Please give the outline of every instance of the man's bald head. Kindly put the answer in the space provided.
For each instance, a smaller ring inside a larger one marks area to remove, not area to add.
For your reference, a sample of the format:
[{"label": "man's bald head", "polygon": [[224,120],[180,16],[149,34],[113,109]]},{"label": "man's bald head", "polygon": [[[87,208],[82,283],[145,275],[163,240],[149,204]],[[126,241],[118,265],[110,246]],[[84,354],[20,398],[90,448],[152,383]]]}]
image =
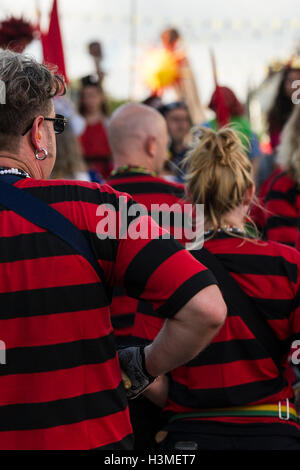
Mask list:
[{"label": "man's bald head", "polygon": [[165,120],[159,112],[152,108],[141,104],[126,104],[117,109],[111,118],[108,131],[110,144],[112,150],[115,166],[120,166],[128,164],[133,165],[145,166],[150,169],[156,169],[162,166],[162,160],[166,157],[167,138],[167,129]]}]

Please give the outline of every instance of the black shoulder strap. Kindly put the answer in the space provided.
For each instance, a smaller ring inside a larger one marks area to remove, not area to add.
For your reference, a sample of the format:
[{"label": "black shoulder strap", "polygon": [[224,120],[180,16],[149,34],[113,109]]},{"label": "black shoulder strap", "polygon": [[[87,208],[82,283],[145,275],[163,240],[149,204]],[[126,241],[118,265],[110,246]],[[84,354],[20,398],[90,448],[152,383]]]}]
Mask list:
[{"label": "black shoulder strap", "polygon": [[235,280],[224,267],[217,257],[204,248],[200,250],[194,251],[193,254],[196,258],[214,273],[224,297],[225,302],[231,312],[240,316],[264,349],[272,359],[280,372],[282,368],[282,354],[280,342],[275,333],[255,307],[255,305]]},{"label": "black shoulder strap", "polygon": [[87,240],[77,227],[76,227],[64,216],[49,205],[26,191],[14,186],[13,183],[21,179],[13,175],[0,175],[0,204],[17,213],[29,221],[40,227],[45,229],[57,236],[73,248],[90,263],[105,287],[108,298],[110,298],[110,290],[106,284],[104,273],[93,254],[89,244]]}]

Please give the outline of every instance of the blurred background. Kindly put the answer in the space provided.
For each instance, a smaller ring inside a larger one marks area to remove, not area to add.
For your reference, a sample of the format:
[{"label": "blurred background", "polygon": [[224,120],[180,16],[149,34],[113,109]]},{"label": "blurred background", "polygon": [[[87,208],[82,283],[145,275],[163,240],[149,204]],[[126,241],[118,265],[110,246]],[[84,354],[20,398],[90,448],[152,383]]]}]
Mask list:
[{"label": "blurred background", "polygon": [[[258,86],[265,77],[268,64],[276,60],[285,60],[300,43],[300,9],[298,0],[281,0],[274,2],[255,0],[246,0],[242,2],[238,0],[211,0],[207,2],[203,0],[152,0],[147,2],[143,0],[112,0],[108,2],[101,0],[59,0],[59,9],[65,52],[66,66],[71,80],[91,72],[91,60],[87,53],[87,44],[94,40],[100,40],[104,50],[103,67],[109,77],[106,84],[107,92],[119,99],[127,99],[129,92],[135,99],[142,99],[147,92],[141,76],[141,64],[148,50],[159,43],[159,37],[162,30],[171,26],[177,28],[183,36],[187,53],[192,65],[201,96],[206,102],[213,90],[212,74],[210,65],[209,48],[213,46],[217,58],[218,68],[222,83],[234,88],[240,99],[245,100],[249,87]],[[0,21],[7,15],[22,15],[27,19],[33,21],[37,18],[37,8],[41,13],[41,24],[47,28],[52,0],[0,0]],[[27,51],[37,56],[41,56],[39,44],[36,40],[28,47]]]},{"label": "blurred background", "polygon": [[[129,100],[142,101],[155,107],[181,101],[187,105],[191,125],[207,124],[213,127],[220,126],[236,120],[253,147],[252,157],[273,154],[279,142],[280,133],[291,112],[291,107],[282,101],[291,101],[292,83],[300,77],[300,9],[298,0],[282,0],[274,2],[227,0],[211,0],[207,3],[203,0],[111,0],[107,2],[99,0],[0,0],[0,47],[9,47],[29,54],[49,64],[56,64],[69,83],[69,110],[66,102],[55,107],[70,115],[73,105],[90,128],[81,141],[85,156],[109,153],[108,143],[104,135],[110,114],[118,105]],[[102,144],[96,148],[87,148],[93,139],[98,139],[100,131]],[[91,129],[97,119],[102,123],[105,130]],[[99,96],[90,89],[94,83],[101,88]],[[73,125],[77,135],[82,135],[79,121]],[[89,109],[89,101],[98,102],[95,109]],[[104,177],[111,170],[98,167]],[[264,179],[269,171],[262,170]],[[86,109],[80,109],[84,100]]]}]

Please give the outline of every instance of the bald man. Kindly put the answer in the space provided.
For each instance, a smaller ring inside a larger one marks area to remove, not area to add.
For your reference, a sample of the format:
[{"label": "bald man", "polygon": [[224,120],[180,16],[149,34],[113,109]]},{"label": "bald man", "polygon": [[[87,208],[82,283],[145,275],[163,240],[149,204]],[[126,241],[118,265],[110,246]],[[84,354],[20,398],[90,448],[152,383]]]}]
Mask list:
[{"label": "bald man", "polygon": [[[167,153],[168,137],[166,122],[163,116],[152,108],[139,104],[128,104],[121,107],[113,114],[108,131],[115,169],[108,180],[108,184],[118,191],[129,193],[137,202],[146,206],[149,212],[152,204],[166,204],[170,207],[175,204],[181,204],[184,197],[184,187],[180,184],[172,183],[158,176],[163,168]],[[152,306],[148,303],[127,297],[122,289],[116,289],[111,308],[112,320],[118,345],[123,346],[133,344],[148,344],[153,340],[163,325],[163,319],[156,317]],[[135,436],[135,448],[141,450],[151,447],[151,440],[159,426],[160,414],[160,409],[145,398],[142,397],[130,403],[131,418]],[[173,235],[175,226],[171,225],[168,229]],[[154,217],[158,220],[158,214]],[[171,224],[175,222],[173,217]],[[179,242],[185,242],[181,238]],[[161,222],[167,219],[162,218]]]},{"label": "bald man", "polygon": [[158,175],[162,170],[167,155],[168,135],[165,119],[154,109],[141,104],[126,104],[117,109],[111,119],[108,131],[109,135],[109,139],[112,151],[114,164],[117,169],[124,166],[135,167],[142,167]]},{"label": "bald man", "polygon": [[[111,119],[108,131],[109,139],[115,168],[108,180],[108,184],[119,191],[129,193],[139,203],[143,204],[150,212],[152,204],[167,204],[170,208],[173,204],[180,203],[184,197],[184,189],[182,185],[169,182],[159,176],[163,168],[167,153],[168,136],[165,118],[153,108],[140,104],[126,104],[117,109]],[[132,335],[132,328],[137,310],[138,301],[128,298],[124,299],[123,295],[115,296],[112,309],[113,324],[119,343],[126,344]],[[139,340],[145,338],[145,333],[139,329],[135,333]],[[174,235],[174,225],[166,228]],[[174,224],[174,218],[169,221]],[[154,219],[159,220],[158,214]],[[118,289],[119,294],[124,293]],[[180,242],[184,241],[181,237]]]}]

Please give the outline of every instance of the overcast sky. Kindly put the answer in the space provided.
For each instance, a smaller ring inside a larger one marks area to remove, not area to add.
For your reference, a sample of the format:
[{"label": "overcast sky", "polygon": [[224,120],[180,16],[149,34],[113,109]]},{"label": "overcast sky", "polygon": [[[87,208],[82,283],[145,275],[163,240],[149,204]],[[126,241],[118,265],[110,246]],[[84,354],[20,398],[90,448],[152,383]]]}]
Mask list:
[{"label": "overcast sky", "polygon": [[[134,82],[133,87],[136,97],[140,98],[148,94],[141,80],[140,68],[142,59],[149,48],[158,42],[160,32],[165,26],[174,25],[182,31],[201,95],[207,102],[213,86],[208,50],[212,45],[216,54],[220,80],[223,84],[233,87],[240,97],[244,99],[248,85],[257,85],[264,78],[267,62],[273,59],[288,57],[300,39],[300,9],[299,0],[207,0],[58,0],[65,48],[68,73],[71,78],[76,78],[90,72],[92,68],[92,63],[87,53],[86,46],[90,40],[99,39],[103,44],[105,55],[106,89],[116,97],[127,97],[130,87],[130,73],[133,57],[130,40],[131,26],[129,19],[132,6],[135,2],[137,19],[135,28],[137,41],[134,65]],[[48,14],[53,0],[0,0],[0,20],[8,14],[22,14],[29,19],[36,18],[36,6],[39,2],[42,13],[43,23],[46,27]],[[40,47],[37,42],[26,49],[30,53],[40,57]]]}]

